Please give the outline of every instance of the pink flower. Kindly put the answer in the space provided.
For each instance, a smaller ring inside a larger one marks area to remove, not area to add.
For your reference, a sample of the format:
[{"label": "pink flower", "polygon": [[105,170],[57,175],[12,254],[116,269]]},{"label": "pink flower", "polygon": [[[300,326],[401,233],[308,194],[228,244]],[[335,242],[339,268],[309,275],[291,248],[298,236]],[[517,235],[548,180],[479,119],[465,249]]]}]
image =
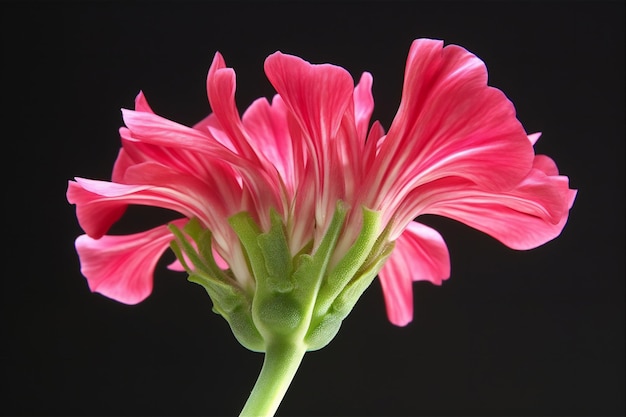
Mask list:
[{"label": "pink flower", "polygon": [[[180,229],[190,219],[196,219],[203,229],[210,231],[212,252],[219,269],[227,272],[239,288],[254,293],[255,276],[248,266],[246,251],[227,219],[246,211],[262,231],[269,231],[275,211],[283,224],[291,256],[304,252],[314,254],[328,231],[339,201],[349,210],[329,265],[338,265],[356,241],[364,223],[362,207],[381,215],[376,234],[386,245],[396,244],[379,273],[390,321],[403,326],[412,320],[412,281],[425,280],[439,284],[451,275],[448,251],[440,233],[413,220],[424,213],[450,217],[491,235],[513,249],[532,249],[560,235],[576,195],[549,157],[534,154],[533,145],[539,135],[528,136],[515,116],[515,108],[500,90],[488,86],[485,64],[463,48],[428,39],[414,40],[408,57],[400,107],[387,133],[377,121],[369,125],[374,103],[371,92],[372,76],[364,72],[356,86],[348,71],[329,64],[313,65],[299,58],[277,52],[265,59],[265,72],[277,92],[271,102],[258,98],[240,118],[234,101],[235,74],[216,53],[207,78],[208,99],[214,112],[191,128],[155,115],[140,92],[133,110],[123,110],[122,147],[114,166],[111,182],[77,178],[69,183],[67,199],[77,206],[77,217],[86,234],[75,240],[83,272],[92,290],[129,305],[142,301],[151,293],[155,263],[175,237],[165,225],[139,234],[124,236],[105,235],[129,204],[155,206],[177,211],[182,217],[173,224]],[[178,261],[170,268],[183,269]]]}]

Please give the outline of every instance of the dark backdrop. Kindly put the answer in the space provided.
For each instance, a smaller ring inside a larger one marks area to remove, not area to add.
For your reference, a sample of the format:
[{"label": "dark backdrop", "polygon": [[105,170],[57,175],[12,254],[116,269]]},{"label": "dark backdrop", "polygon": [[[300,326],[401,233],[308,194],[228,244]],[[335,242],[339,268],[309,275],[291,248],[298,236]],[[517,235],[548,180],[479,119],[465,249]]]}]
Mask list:
[{"label": "dark backdrop", "polygon": [[[374,75],[375,115],[388,127],[399,103],[404,63],[412,39],[420,37],[438,38],[464,46],[487,62],[491,84],[503,90],[516,105],[518,116],[529,132],[544,132],[536,151],[551,155],[579,193],[567,227],[558,239],[533,251],[513,252],[485,235],[447,219],[425,219],[441,231],[451,251],[452,278],[441,287],[415,283],[415,320],[403,329],[388,324],[378,281],[369,288],[329,347],[307,355],[280,409],[281,415],[624,415],[624,2],[283,2],[279,3],[147,2],[25,2],[1,2],[4,202],[3,242],[1,410],[8,415],[235,415],[241,408],[261,366],[262,357],[239,346],[222,319],[211,312],[210,302],[202,288],[163,268],[171,255],[158,265],[153,296],[132,308],[90,293],[82,276],[72,242],[81,232],[65,194],[68,179],[77,176],[107,180],[119,146],[120,107],[130,107],[141,88],[157,113],[189,125],[209,113],[204,80],[214,52],[220,50],[237,73],[239,107],[243,110],[254,98],[274,94],[262,71],[264,57],[278,49],[315,62],[331,62],[347,68],[356,78],[365,69]],[[134,232],[168,219],[169,213],[131,210],[115,232]]]}]

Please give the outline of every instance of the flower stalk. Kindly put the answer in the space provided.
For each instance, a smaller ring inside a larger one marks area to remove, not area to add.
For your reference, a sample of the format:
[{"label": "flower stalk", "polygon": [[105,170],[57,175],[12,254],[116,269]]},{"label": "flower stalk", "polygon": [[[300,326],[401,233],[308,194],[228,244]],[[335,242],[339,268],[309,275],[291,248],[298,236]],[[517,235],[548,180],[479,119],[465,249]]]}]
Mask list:
[{"label": "flower stalk", "polygon": [[273,416],[278,408],[287,390],[297,371],[306,351],[306,346],[301,343],[273,343],[268,346],[266,351],[262,369],[253,389],[245,405],[240,414],[240,417],[250,417]]}]

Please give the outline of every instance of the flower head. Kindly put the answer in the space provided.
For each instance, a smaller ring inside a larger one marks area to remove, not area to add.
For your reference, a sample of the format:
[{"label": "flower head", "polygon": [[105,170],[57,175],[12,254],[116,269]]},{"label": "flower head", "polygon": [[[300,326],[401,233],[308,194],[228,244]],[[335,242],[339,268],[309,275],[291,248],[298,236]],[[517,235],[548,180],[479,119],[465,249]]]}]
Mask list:
[{"label": "flower head", "polygon": [[[154,114],[142,93],[137,96],[134,110],[122,110],[125,126],[120,129],[122,145],[109,182],[77,178],[69,183],[67,199],[77,206],[78,221],[86,233],[75,241],[83,272],[92,290],[131,305],[150,295],[156,261],[170,245],[179,259],[169,268],[188,271],[191,280],[202,284],[244,345],[261,351],[272,330],[292,328],[289,321],[306,309],[305,339],[312,348],[322,347],[330,339],[317,335],[336,332],[338,325],[376,274],[380,278],[390,321],[403,326],[412,319],[412,281],[425,280],[438,284],[450,276],[449,254],[440,233],[413,220],[424,213],[450,217],[486,233],[515,249],[532,249],[560,235],[576,194],[548,156],[534,154],[533,145],[539,135],[528,135],[516,117],[513,105],[501,91],[487,85],[487,69],[479,59],[461,47],[429,39],[414,40],[407,59],[401,104],[387,132],[378,121],[370,124],[374,103],[371,91],[372,75],[364,72],[357,84],[345,69],[329,64],[313,65],[297,57],[276,52],[265,60],[265,73],[277,92],[271,102],[263,98],[254,101],[240,118],[235,102],[235,73],[217,52],[208,73],[207,92],[213,113],[190,128]],[[135,235],[113,236],[105,234],[131,204],[161,207],[181,213],[180,220]],[[286,321],[272,328],[271,307]]]}]

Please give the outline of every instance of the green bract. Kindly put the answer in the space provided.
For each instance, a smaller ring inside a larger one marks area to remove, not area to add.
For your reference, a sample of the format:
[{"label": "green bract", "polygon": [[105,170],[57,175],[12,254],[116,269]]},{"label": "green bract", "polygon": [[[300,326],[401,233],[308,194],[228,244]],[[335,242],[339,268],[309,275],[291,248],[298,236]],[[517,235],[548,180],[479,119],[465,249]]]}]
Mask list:
[{"label": "green bract", "polygon": [[359,298],[375,277],[393,248],[393,243],[388,243],[385,234],[380,234],[380,213],[362,208],[362,228],[353,245],[333,267],[329,265],[346,218],[347,209],[343,203],[338,202],[330,226],[314,253],[301,252],[294,256],[290,253],[284,224],[276,212],[271,212],[271,229],[263,233],[248,213],[243,212],[230,217],[229,222],[241,242],[251,273],[255,280],[255,288],[243,288],[229,270],[220,269],[213,258],[210,231],[203,229],[198,220],[192,220],[181,230],[173,225],[169,226],[177,239],[171,243],[172,249],[188,273],[189,280],[203,286],[213,301],[213,310],[227,320],[237,340],[251,351],[265,352],[269,345],[283,343],[304,345],[310,351],[319,349],[327,345],[337,333],[343,320],[350,312]]}]

